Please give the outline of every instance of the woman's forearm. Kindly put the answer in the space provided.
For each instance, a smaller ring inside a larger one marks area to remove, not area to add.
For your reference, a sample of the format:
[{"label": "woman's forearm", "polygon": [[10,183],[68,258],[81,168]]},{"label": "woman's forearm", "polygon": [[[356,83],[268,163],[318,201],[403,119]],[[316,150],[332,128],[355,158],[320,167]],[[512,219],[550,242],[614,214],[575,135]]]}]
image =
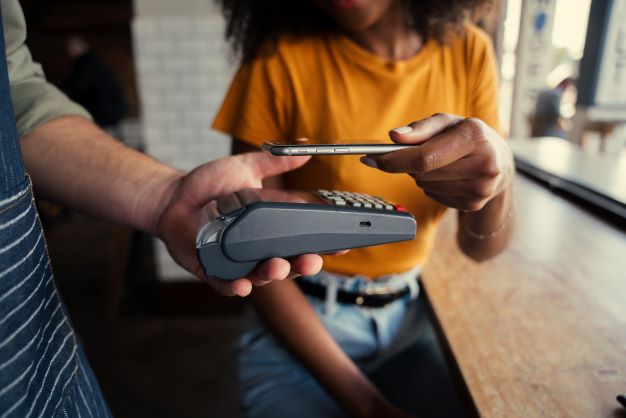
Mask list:
[{"label": "woman's forearm", "polygon": [[481,210],[473,212],[460,212],[457,239],[460,247],[467,256],[477,261],[483,261],[500,253],[506,246],[512,234],[515,223],[515,212],[512,186],[508,185],[503,191],[484,206]]},{"label": "woman's forearm", "polygon": [[282,281],[255,290],[252,296],[253,304],[267,325],[283,343],[286,347],[309,371],[337,402],[353,417],[366,417],[380,403],[384,401],[382,395],[359,368],[345,353],[328,332],[305,297],[293,281]]},{"label": "woman's forearm", "polygon": [[[328,392],[351,416],[361,417],[367,416],[369,411],[374,409],[374,404],[382,401],[382,397],[378,391],[351,359],[345,354],[325,328],[306,298],[293,281],[285,281],[256,289],[251,297],[256,309],[267,325],[292,354],[299,360]],[[233,139],[233,154],[243,153],[255,150],[252,146],[238,139]],[[265,179],[263,187],[282,188],[283,183],[281,176]]]}]

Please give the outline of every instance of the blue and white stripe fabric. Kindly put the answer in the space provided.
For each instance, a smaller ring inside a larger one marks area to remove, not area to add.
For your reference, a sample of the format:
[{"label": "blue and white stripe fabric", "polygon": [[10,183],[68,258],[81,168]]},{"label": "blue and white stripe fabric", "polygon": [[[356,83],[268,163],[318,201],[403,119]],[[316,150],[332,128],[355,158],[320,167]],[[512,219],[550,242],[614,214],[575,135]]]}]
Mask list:
[{"label": "blue and white stripe fabric", "polygon": [[0,17],[0,110],[0,418],[11,417],[109,417],[110,413],[103,399],[98,385],[79,345],[54,281],[42,228],[33,200],[30,179],[25,174],[13,116],[6,62],[2,21]]}]

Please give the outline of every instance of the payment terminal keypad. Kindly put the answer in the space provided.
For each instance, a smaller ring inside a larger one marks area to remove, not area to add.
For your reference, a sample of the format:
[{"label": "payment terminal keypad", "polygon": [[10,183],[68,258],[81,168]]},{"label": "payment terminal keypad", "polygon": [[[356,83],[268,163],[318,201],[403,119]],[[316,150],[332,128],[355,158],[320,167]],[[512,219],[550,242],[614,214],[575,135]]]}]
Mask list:
[{"label": "payment terminal keypad", "polygon": [[350,192],[320,189],[315,193],[329,204],[339,206],[346,206],[390,210],[404,210],[401,206],[392,204],[379,197],[363,193]]}]

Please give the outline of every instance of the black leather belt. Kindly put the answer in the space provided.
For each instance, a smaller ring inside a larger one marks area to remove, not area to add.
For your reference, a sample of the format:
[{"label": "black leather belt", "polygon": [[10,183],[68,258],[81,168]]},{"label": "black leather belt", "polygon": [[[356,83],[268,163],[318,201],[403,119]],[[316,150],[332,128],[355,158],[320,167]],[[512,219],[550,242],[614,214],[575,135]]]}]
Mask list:
[{"label": "black leather belt", "polygon": [[[338,289],[336,298],[337,302],[344,304],[356,304],[360,306],[377,308],[382,307],[399,299],[410,293],[410,288],[408,286],[402,289],[398,289],[372,288],[366,292],[362,293],[350,292]],[[322,300],[326,299],[327,286],[301,279],[296,279],[295,281],[302,291],[306,294]]]}]

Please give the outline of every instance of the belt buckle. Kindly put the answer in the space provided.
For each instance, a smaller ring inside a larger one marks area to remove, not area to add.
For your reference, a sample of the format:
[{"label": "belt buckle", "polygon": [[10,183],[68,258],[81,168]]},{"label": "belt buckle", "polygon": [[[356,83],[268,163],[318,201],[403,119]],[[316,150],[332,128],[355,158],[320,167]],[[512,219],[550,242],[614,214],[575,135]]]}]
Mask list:
[{"label": "belt buckle", "polygon": [[366,288],[363,293],[369,296],[373,296],[371,295],[378,296],[393,295],[397,293],[398,293],[398,289],[397,289],[390,287],[372,287],[370,288]]},{"label": "belt buckle", "polygon": [[[361,306],[365,304],[365,297],[374,296],[390,296],[394,294],[396,289],[389,287],[375,287],[371,288],[362,289],[364,290],[356,297],[354,301],[357,305]],[[381,306],[383,307],[392,301],[390,301]]]}]

